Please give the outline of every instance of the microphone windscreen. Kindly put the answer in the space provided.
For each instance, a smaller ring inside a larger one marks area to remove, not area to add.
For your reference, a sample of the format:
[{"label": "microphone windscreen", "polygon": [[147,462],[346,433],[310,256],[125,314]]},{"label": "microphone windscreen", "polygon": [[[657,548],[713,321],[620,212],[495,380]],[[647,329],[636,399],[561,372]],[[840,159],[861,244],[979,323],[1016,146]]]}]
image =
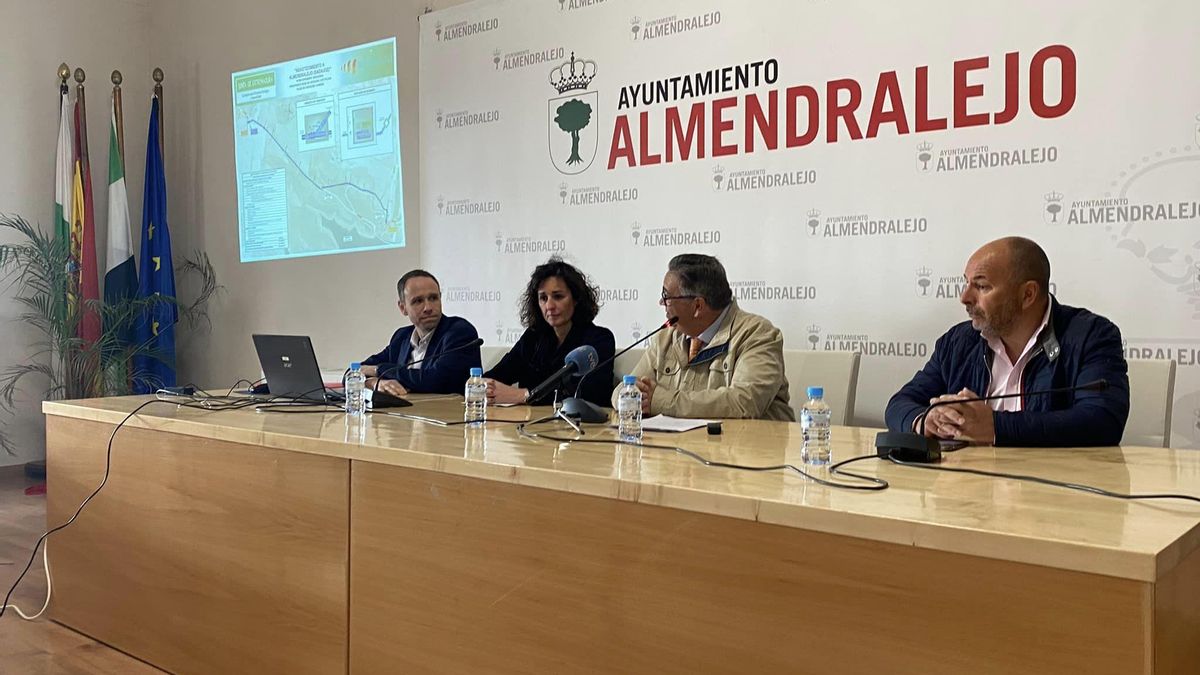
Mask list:
[{"label": "microphone windscreen", "polygon": [[588,345],[583,345],[569,352],[564,359],[565,363],[574,365],[576,373],[583,375],[589,372],[598,365],[599,359],[597,351],[592,347]]}]

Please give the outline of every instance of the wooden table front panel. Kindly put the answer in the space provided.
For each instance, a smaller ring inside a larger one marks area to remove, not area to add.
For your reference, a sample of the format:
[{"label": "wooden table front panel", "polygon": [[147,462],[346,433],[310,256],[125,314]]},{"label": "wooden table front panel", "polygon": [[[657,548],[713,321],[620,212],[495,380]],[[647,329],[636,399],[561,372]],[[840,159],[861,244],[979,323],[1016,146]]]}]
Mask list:
[{"label": "wooden table front panel", "polygon": [[1083,673],[1122,675],[1151,672],[1152,586],[1147,583],[852,538],[704,514],[356,461],[352,462],[350,667],[352,674],[408,672],[755,672],[956,675]]},{"label": "wooden table front panel", "polygon": [[[50,558],[54,587],[51,617],[92,637],[170,671],[182,673],[338,673],[346,670],[348,633],[347,618],[349,467],[345,460],[134,428],[122,428],[115,439],[110,481],[70,527],[50,537]],[[49,524],[63,523],[102,479],[110,424],[47,416]]]}]

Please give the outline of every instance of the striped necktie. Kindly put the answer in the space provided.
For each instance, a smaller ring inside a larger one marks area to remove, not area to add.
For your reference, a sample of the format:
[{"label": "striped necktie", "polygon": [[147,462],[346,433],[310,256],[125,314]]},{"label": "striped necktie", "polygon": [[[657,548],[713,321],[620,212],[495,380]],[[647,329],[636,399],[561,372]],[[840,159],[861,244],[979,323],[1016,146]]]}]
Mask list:
[{"label": "striped necktie", "polygon": [[697,356],[704,347],[703,341],[698,338],[689,338],[689,350],[688,359],[689,363],[695,360]]}]

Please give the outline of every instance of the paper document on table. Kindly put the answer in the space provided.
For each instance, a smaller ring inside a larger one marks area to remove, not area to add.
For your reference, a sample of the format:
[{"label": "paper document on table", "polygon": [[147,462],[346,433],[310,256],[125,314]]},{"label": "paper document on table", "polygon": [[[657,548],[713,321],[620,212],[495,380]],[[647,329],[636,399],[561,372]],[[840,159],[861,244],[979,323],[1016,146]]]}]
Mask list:
[{"label": "paper document on table", "polygon": [[705,427],[709,422],[716,420],[676,418],[660,414],[652,417],[642,419],[642,426],[644,431],[682,432]]}]

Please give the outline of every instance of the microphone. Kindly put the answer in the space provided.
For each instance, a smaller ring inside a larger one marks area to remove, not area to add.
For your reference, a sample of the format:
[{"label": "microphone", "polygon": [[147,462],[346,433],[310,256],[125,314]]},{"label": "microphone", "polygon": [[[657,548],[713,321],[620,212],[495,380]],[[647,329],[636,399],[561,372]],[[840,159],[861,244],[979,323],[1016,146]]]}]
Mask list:
[{"label": "microphone", "polygon": [[533,388],[529,390],[527,401],[533,402],[558,385],[560,381],[572,374],[580,374],[585,376],[595,368],[598,363],[599,358],[595,348],[589,345],[583,345],[570,351],[564,358],[564,364],[560,369]]},{"label": "microphone", "polygon": [[485,341],[481,338],[476,338],[469,342],[446,349],[433,355],[427,355],[409,364],[393,364],[389,367],[377,372],[375,382],[370,391],[371,393],[370,400],[372,409],[386,407],[401,407],[412,404],[403,398],[393,396],[385,392],[379,392],[378,387],[385,373],[393,373],[397,371],[428,360],[432,360],[449,353],[481,346]]},{"label": "microphone", "polygon": [[877,434],[875,443],[878,455],[885,458],[890,456],[902,461],[917,463],[935,463],[941,460],[942,454],[940,439],[925,437],[925,425],[929,411],[937,407],[949,404],[996,400],[1024,396],[1030,396],[1081,391],[1104,391],[1110,386],[1106,379],[1099,379],[1078,385],[1046,389],[1032,392],[987,396],[938,402],[927,407],[921,419],[919,432],[895,431],[885,431]]},{"label": "microphone", "polygon": [[638,345],[646,341],[659,332],[678,323],[678,316],[672,316],[657,328],[599,364],[581,378],[572,397],[563,400],[563,413],[586,423],[601,423],[608,420],[608,414],[600,407],[586,400],[579,397],[583,382],[590,375]]}]

